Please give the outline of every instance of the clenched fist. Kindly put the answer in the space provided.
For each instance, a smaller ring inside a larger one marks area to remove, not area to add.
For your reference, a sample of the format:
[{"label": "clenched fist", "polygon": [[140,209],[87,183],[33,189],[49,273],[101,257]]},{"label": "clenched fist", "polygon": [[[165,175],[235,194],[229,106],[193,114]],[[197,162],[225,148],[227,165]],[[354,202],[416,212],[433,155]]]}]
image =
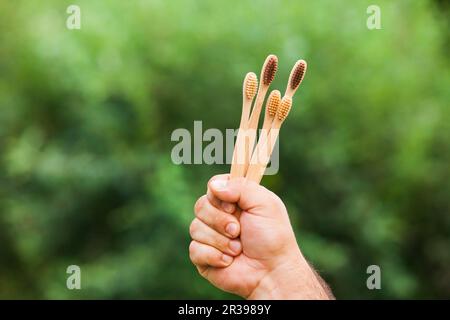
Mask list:
[{"label": "clenched fist", "polygon": [[305,260],[297,244],[284,203],[274,193],[255,183],[242,178],[229,180],[228,174],[212,177],[208,184],[208,193],[198,199],[194,209],[196,218],[191,222],[190,231],[192,239],[189,249],[190,257],[201,275],[218,288],[241,296],[248,299],[325,299],[332,298],[331,293],[326,285]]}]

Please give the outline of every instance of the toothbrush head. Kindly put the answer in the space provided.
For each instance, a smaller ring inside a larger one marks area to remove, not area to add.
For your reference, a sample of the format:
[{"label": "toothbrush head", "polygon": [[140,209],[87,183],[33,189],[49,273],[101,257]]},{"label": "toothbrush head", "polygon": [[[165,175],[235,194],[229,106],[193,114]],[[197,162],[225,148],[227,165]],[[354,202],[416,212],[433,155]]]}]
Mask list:
[{"label": "toothbrush head", "polygon": [[257,78],[256,74],[252,72],[248,72],[244,80],[244,93],[246,98],[250,100],[252,100],[256,94],[258,85]]},{"label": "toothbrush head", "polygon": [[266,59],[265,63],[264,64],[262,75],[263,84],[267,86],[272,82],[274,78],[277,71],[278,65],[278,60],[277,56],[273,55],[269,55]]},{"label": "toothbrush head", "polygon": [[303,60],[299,60],[294,66],[291,72],[289,84],[290,89],[294,91],[298,88],[302,81],[306,72],[307,67],[307,63]]},{"label": "toothbrush head", "polygon": [[266,107],[268,111],[268,115],[273,118],[275,116],[280,105],[281,100],[281,96],[280,91],[276,90],[275,90],[271,92],[268,99]]},{"label": "toothbrush head", "polygon": [[277,112],[277,117],[279,121],[283,122],[287,117],[290,111],[292,104],[292,100],[290,97],[286,96],[285,95],[281,101],[281,102]]}]

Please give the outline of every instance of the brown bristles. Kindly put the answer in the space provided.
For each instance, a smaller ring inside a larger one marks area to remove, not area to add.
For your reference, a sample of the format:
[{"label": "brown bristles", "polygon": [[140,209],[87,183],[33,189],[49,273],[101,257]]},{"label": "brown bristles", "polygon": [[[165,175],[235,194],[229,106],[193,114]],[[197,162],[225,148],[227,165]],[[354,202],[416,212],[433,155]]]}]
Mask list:
[{"label": "brown bristles", "polygon": [[284,121],[289,113],[290,110],[292,105],[292,99],[289,97],[285,96],[282,100],[277,112],[277,116],[278,120],[283,121]]},{"label": "brown bristles", "polygon": [[292,73],[291,77],[290,86],[292,90],[294,90],[298,88],[304,77],[306,71],[307,65],[305,61],[304,60],[300,60],[296,65],[296,66]]},{"label": "brown bristles", "polygon": [[271,55],[265,67],[263,74],[263,81],[264,85],[269,85],[273,80],[275,76],[278,66],[278,59],[275,55]]},{"label": "brown bristles", "polygon": [[280,91],[276,90],[273,90],[269,96],[267,104],[268,115],[271,117],[275,117],[281,101],[281,96]]},{"label": "brown bristles", "polygon": [[257,78],[256,74],[252,73],[249,73],[245,81],[245,94],[247,98],[247,99],[252,100],[255,95],[256,94],[258,85]]}]

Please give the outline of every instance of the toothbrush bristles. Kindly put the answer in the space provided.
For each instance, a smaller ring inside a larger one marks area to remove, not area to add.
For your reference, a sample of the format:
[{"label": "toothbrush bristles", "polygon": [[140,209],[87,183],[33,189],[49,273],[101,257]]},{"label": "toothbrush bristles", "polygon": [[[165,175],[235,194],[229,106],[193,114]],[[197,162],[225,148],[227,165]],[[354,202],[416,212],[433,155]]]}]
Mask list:
[{"label": "toothbrush bristles", "polygon": [[267,107],[268,113],[270,117],[275,117],[281,101],[281,96],[280,91],[276,90],[275,90],[273,91],[272,91],[268,98]]},{"label": "toothbrush bristles", "polygon": [[294,68],[291,78],[290,86],[292,90],[294,90],[298,88],[304,77],[306,71],[307,65],[305,61],[304,60],[300,60],[296,65]]},{"label": "toothbrush bristles", "polygon": [[275,76],[278,66],[278,59],[276,56],[272,55],[271,55],[265,67],[263,74],[263,81],[264,85],[269,85],[273,80]]},{"label": "toothbrush bristles", "polygon": [[292,99],[289,97],[285,96],[282,100],[277,112],[277,116],[278,120],[283,121],[285,120],[288,115],[292,105]]},{"label": "toothbrush bristles", "polygon": [[247,98],[247,99],[252,100],[256,94],[258,85],[256,73],[251,72],[250,73],[249,72],[245,81],[245,94]]}]

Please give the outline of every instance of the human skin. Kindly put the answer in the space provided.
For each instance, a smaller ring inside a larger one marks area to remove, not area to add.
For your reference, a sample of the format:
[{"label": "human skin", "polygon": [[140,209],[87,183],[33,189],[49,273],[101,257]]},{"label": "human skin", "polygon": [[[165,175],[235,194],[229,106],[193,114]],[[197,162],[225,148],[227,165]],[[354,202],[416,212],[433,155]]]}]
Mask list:
[{"label": "human skin", "polygon": [[195,217],[190,226],[191,243],[189,247],[190,258],[200,274],[215,286],[225,291],[236,294],[247,299],[330,299],[334,297],[328,287],[307,262],[299,248],[284,204],[274,193],[256,183],[241,178],[229,180],[229,175],[214,176],[209,182],[207,194],[199,198],[194,207]]}]

